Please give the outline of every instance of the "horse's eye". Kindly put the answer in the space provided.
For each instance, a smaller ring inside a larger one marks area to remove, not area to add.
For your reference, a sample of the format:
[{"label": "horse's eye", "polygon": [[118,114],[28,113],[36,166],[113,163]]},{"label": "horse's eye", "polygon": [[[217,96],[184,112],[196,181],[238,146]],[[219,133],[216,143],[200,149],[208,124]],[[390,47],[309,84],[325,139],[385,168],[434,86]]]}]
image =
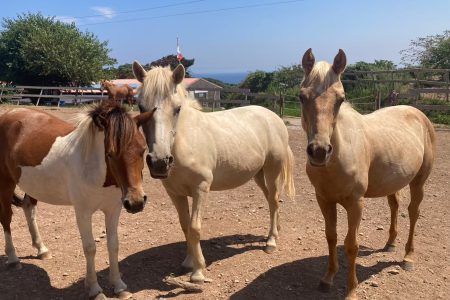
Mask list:
[{"label": "horse's eye", "polygon": [[175,107],[174,114],[174,115],[178,115],[181,109],[181,106],[180,106],[176,108]]},{"label": "horse's eye", "polygon": [[112,152],[107,152],[106,154],[107,158],[111,158],[112,156]]}]

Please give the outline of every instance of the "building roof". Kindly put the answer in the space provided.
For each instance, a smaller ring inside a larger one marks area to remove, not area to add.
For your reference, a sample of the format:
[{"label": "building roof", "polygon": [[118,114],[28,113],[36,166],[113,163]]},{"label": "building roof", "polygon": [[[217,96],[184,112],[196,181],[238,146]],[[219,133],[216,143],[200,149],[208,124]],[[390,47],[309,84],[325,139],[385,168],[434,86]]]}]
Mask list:
[{"label": "building roof", "polygon": [[[182,83],[186,88],[201,89],[217,90],[222,89],[222,87],[202,78],[184,78]],[[141,83],[136,79],[115,79],[110,81],[116,85],[124,85],[126,84],[134,88],[140,87]]]}]

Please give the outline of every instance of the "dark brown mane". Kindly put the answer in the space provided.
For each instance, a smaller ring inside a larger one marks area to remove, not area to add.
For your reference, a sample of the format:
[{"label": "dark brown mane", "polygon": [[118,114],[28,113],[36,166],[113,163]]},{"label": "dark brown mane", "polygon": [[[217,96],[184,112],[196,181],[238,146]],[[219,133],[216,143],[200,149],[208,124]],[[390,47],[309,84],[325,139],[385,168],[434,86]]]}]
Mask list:
[{"label": "dark brown mane", "polygon": [[118,155],[130,142],[135,132],[135,123],[124,107],[115,101],[103,101],[89,112],[89,115],[97,126],[105,132],[105,140],[106,152],[110,151]]}]

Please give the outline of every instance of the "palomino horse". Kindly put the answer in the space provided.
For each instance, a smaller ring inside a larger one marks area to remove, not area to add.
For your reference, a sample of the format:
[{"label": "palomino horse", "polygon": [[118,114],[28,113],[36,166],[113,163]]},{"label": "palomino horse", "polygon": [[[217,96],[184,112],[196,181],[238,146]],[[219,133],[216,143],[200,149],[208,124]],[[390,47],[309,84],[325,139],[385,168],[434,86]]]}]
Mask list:
[{"label": "palomino horse", "polygon": [[144,137],[137,127],[151,119],[153,112],[139,115],[133,120],[123,107],[114,102],[105,101],[81,117],[76,127],[44,112],[25,108],[17,108],[9,111],[0,116],[0,138],[2,145],[0,152],[0,221],[4,229],[5,241],[5,251],[8,257],[8,266],[21,266],[13,245],[10,227],[12,213],[11,203],[21,203],[13,195],[16,184],[27,193],[23,205],[33,242],[40,256],[45,256],[48,250],[41,241],[35,218],[35,198],[47,203],[59,205],[73,205],[87,263],[86,286],[89,290],[89,297],[103,292],[97,282],[94,262],[96,247],[92,231],[92,214],[99,209],[105,214],[105,222],[107,234],[107,243],[110,262],[110,279],[116,293],[127,294],[125,284],[121,279],[118,266],[118,244],[117,227],[122,204],[129,213],[136,213],[143,209],[146,199],[142,186],[143,155],[146,148]]},{"label": "palomino horse", "polygon": [[[143,127],[149,151],[146,160],[152,176],[160,179],[177,210],[181,226],[187,241],[187,255],[182,265],[193,270],[190,281],[204,281],[205,262],[200,245],[200,237],[202,210],[210,190],[224,190],[238,187],[253,178],[263,192],[269,204],[271,224],[265,252],[275,251],[279,228],[278,199],[285,186],[290,197],[295,194],[292,174],[293,164],[293,156],[288,143],[288,132],[283,122],[276,114],[262,107],[250,106],[212,113],[201,112],[198,102],[188,97],[185,89],[180,85],[185,75],[184,67],[180,65],[172,72],[168,67],[155,67],[146,72],[139,63],[134,62],[133,71],[136,77],[142,84],[138,102],[141,113],[148,112],[157,107],[154,118]],[[188,196],[193,198],[192,211],[190,216],[189,211]]]},{"label": "palomino horse", "polygon": [[415,226],[419,215],[419,205],[423,198],[423,186],[431,171],[435,154],[435,134],[431,122],[418,110],[409,106],[399,106],[382,109],[367,115],[361,115],[345,102],[345,95],[340,76],[346,65],[346,56],[341,49],[335,58],[333,65],[323,62],[316,63],[310,48],[303,56],[302,64],[305,72],[305,77],[301,84],[300,97],[302,105],[302,126],[307,135],[308,142],[307,149],[308,161],[306,165],[307,174],[316,191],[316,197],[325,219],[325,229],[329,250],[328,270],[321,281],[320,287],[328,290],[338,269],[338,261],[336,251],[337,236],[336,231],[336,203],[340,204],[346,209],[348,218],[348,231],[345,241],[345,249],[349,262],[348,285],[347,298],[355,298],[357,285],[356,268],[356,259],[359,247],[356,239],[361,218],[363,196],[368,198],[387,196],[391,212],[391,223],[386,250],[393,250],[397,233],[398,191],[409,184],[411,196],[409,208],[410,227],[404,262],[405,269],[412,269],[414,246],[413,242]]},{"label": "palomino horse", "polygon": [[118,101],[126,100],[129,106],[132,106],[134,101],[134,93],[133,88],[132,88],[128,85],[118,86],[106,80],[104,80],[100,81],[101,90],[106,89],[108,92],[108,98],[109,100]]}]

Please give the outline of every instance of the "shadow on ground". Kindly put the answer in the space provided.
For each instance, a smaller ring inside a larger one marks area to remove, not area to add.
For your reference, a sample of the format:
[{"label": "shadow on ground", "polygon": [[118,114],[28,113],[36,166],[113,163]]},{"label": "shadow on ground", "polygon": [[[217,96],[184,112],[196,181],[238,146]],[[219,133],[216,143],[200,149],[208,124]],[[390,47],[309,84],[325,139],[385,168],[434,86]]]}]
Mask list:
[{"label": "shadow on ground", "polygon": [[[178,269],[181,275],[180,265],[185,255],[185,242],[178,242],[148,249],[131,255],[120,262],[120,270],[123,275],[123,279],[127,284],[130,292],[134,293],[151,289],[163,292],[170,292],[172,288],[163,283],[162,279]],[[64,289],[54,288],[46,271],[35,265],[22,262],[22,270],[10,270],[5,268],[6,256],[0,256],[0,299],[4,300],[11,299],[82,299],[88,297],[84,290],[84,281],[81,280]],[[202,248],[207,262],[211,263],[229,258],[247,251],[263,248],[264,237],[251,235],[231,235],[202,241]],[[99,284],[104,288],[105,294],[109,297],[114,297],[113,292],[108,283],[109,268],[97,272]],[[239,247],[229,247],[227,246],[239,245]],[[85,263],[84,259],[81,263]]]},{"label": "shadow on ground", "polygon": [[[255,299],[261,300],[267,299],[342,299],[345,297],[346,285],[346,278],[348,270],[348,265],[343,246],[338,246],[338,256],[340,269],[334,280],[334,285],[328,293],[318,292],[318,286],[320,279],[325,273],[327,266],[328,256],[310,257],[277,266],[262,274],[242,289],[231,296],[230,299],[234,300]],[[370,276],[378,273],[384,269],[399,263],[395,262],[378,262],[376,265],[368,267],[357,265],[357,275],[359,282],[367,280]],[[360,247],[360,251],[359,256],[367,256],[381,251],[364,247]]]},{"label": "shadow on ground", "polygon": [[[324,294],[317,291],[317,285],[326,268],[327,256],[306,258],[279,266],[273,268],[262,274],[241,290],[232,295],[230,299],[334,299],[343,298],[345,291],[345,276],[348,270],[342,247],[338,249],[341,269],[336,277],[334,286],[329,293]],[[124,280],[128,285],[130,292],[134,293],[144,290],[157,290],[169,297],[175,297],[180,293],[172,293],[172,288],[163,283],[162,279],[175,270],[180,270],[180,264],[185,254],[185,242],[178,242],[148,249],[129,256],[120,262],[120,268]],[[81,279],[67,288],[59,289],[53,287],[46,271],[36,265],[24,263],[22,270],[8,270],[3,266],[7,259],[3,255],[0,259],[1,268],[0,273],[0,283],[1,299],[86,299],[87,295],[84,290],[84,283]],[[230,236],[220,237],[201,242],[207,263],[223,260],[250,250],[263,249],[263,244],[264,237],[251,235],[234,235]],[[357,266],[359,282],[363,281],[387,267],[398,263],[395,262],[380,262],[370,267]],[[113,292],[107,281],[109,269],[105,269],[97,272],[100,285],[105,289],[105,294],[109,297],[114,297]],[[377,252],[366,248],[362,251],[361,255],[370,255],[370,252]],[[227,246],[239,245],[239,247],[229,247]]]}]

